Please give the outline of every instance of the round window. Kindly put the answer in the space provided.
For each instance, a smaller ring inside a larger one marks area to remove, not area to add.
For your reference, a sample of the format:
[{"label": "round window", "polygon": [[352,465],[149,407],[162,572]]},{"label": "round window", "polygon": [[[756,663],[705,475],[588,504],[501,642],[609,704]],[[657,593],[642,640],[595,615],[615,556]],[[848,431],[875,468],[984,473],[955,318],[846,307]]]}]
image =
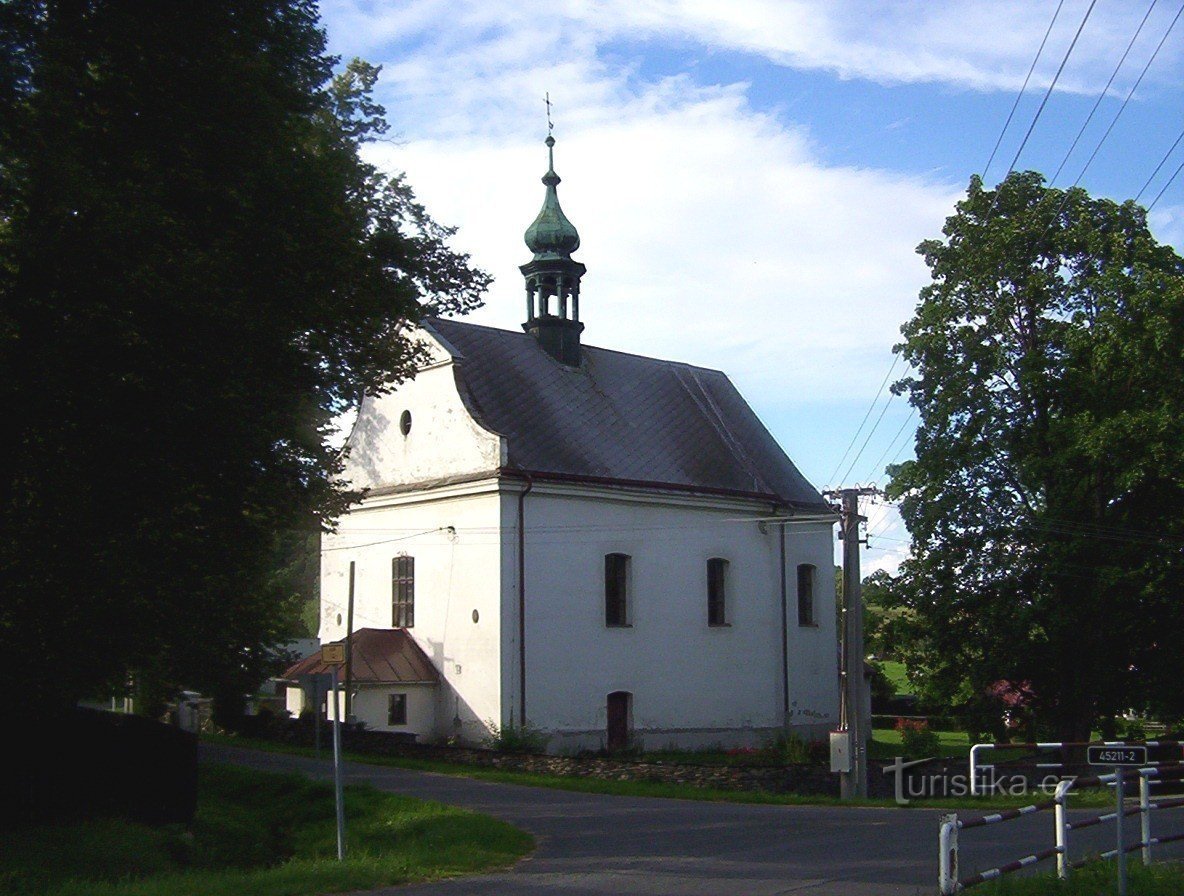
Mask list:
[{"label": "round window", "polygon": [[409,410],[404,410],[400,417],[399,425],[401,433],[405,436],[410,432],[412,424],[412,417]]},{"label": "round window", "polygon": [[479,613],[477,609],[472,610],[472,621],[477,624],[479,620]]}]

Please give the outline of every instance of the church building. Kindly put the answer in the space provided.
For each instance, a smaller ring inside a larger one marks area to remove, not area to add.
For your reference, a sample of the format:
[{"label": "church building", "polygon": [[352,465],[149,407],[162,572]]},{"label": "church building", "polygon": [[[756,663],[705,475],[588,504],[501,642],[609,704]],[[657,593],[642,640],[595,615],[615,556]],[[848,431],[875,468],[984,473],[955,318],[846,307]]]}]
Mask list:
[{"label": "church building", "polygon": [[[430,362],[392,392],[365,399],[347,446],[347,479],[366,494],[322,543],[320,643],[342,642],[347,636],[352,594],[351,712],[370,728],[413,733],[420,740],[479,744],[499,728],[530,726],[548,739],[548,750],[756,746],[785,732],[816,739],[837,726],[839,693],[833,552],[835,514],[792,463],[723,372],[585,344],[581,290],[585,266],[572,257],[581,240],[559,204],[551,136],[542,209],[524,236],[533,257],[520,268],[525,281],[526,320],[519,333],[448,319],[426,319],[413,334],[429,348]],[[289,678],[325,668],[318,654],[289,670]],[[300,711],[300,690],[291,689],[290,710]]]}]

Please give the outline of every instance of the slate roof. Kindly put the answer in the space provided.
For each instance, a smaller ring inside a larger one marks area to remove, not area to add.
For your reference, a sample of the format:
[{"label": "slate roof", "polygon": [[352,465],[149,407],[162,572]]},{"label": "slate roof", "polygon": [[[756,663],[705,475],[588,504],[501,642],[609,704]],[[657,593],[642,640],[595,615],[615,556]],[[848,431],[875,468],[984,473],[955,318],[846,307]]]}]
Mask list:
[{"label": "slate roof", "polygon": [[[405,629],[383,629],[363,628],[355,631],[351,637],[351,669],[352,681],[360,683],[437,683],[440,677],[432,662]],[[285,671],[283,679],[295,679],[304,674],[313,674],[331,671],[331,666],[323,662],[319,651],[314,655],[296,663]],[[342,644],[341,640],[330,643]]]},{"label": "slate roof", "polygon": [[436,317],[426,322],[426,329],[441,340],[454,358],[457,384],[468,410],[486,428],[507,438],[509,473],[517,469],[542,478],[638,485],[761,498],[801,509],[830,510],[816,490],[808,483],[723,372],[584,345],[580,369],[565,367],[545,352],[530,335]]}]

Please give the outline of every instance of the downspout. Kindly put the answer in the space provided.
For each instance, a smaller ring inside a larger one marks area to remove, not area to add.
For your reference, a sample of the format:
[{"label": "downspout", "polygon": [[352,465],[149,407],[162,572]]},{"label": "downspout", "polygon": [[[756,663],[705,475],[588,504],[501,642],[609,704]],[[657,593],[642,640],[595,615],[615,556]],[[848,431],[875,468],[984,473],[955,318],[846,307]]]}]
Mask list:
[{"label": "downspout", "polygon": [[779,525],[780,531],[780,578],[781,624],[782,672],[783,694],[783,728],[788,730],[790,722],[789,662],[788,657],[788,605],[786,559],[786,524],[783,520]]},{"label": "downspout", "polygon": [[526,624],[525,604],[526,600],[525,574],[526,570],[525,555],[525,526],[524,507],[526,495],[533,489],[533,481],[529,474],[522,470],[527,485],[518,493],[518,588],[519,592],[518,609],[519,673],[519,726],[524,728],[527,724],[526,703],[526,648],[525,644]]}]

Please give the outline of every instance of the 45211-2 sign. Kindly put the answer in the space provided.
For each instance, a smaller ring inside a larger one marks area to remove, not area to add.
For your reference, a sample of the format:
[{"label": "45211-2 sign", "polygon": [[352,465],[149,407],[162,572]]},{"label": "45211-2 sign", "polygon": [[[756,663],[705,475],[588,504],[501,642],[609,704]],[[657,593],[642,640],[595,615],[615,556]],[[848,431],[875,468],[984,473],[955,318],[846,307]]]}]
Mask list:
[{"label": "45211-2 sign", "polygon": [[1147,746],[1121,746],[1100,745],[1087,747],[1087,763],[1094,766],[1121,767],[1139,767],[1147,764]]}]

